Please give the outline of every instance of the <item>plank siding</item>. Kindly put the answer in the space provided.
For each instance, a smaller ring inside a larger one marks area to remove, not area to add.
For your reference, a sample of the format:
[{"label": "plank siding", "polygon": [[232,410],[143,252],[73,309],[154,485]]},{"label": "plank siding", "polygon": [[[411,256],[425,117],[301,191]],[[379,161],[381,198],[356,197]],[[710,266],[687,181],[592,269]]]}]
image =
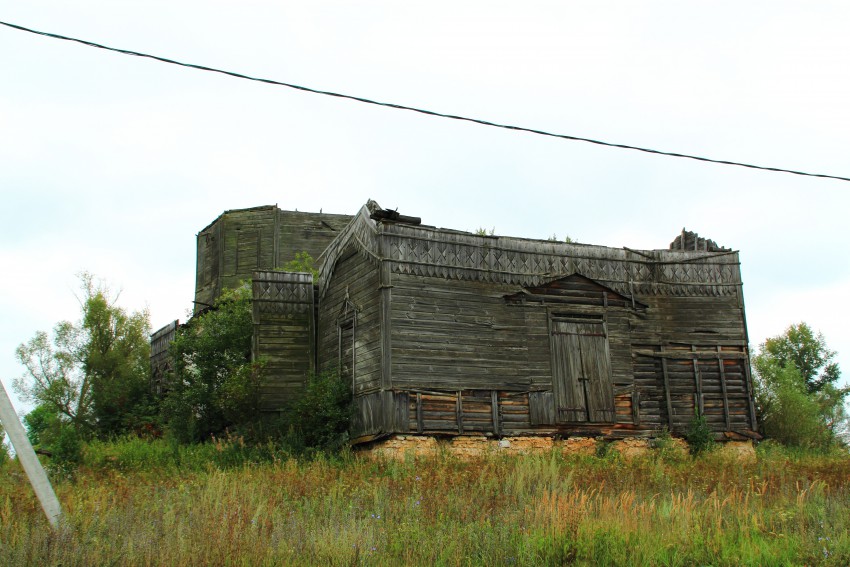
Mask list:
[{"label": "plank siding", "polygon": [[303,391],[308,374],[314,369],[315,353],[315,327],[314,288],[311,274],[282,272],[254,272],[252,285],[253,299],[253,317],[254,328],[252,350],[252,359],[264,361],[263,380],[261,387],[261,409],[265,411],[278,411]]},{"label": "plank siding", "polygon": [[[233,286],[256,270],[274,270],[304,250],[316,258],[320,274],[314,318],[267,312],[256,317],[255,352],[266,352],[277,376],[302,376],[312,368],[342,372],[351,381],[356,405],[351,437],[363,440],[391,433],[516,435],[521,434],[626,436],[652,434],[667,426],[676,434],[684,433],[698,410],[718,436],[728,433],[750,434],[755,428],[738,253],[710,244],[645,251],[472,234],[386,219],[375,202],[368,202],[355,217],[283,211],[274,206],[227,211],[197,235],[196,312],[213,303],[224,288]],[[270,406],[281,403],[304,383],[286,378],[267,391]],[[709,242],[694,235],[688,243]]]},{"label": "plank siding", "polygon": [[[319,315],[319,328],[318,351],[321,370],[326,371],[336,371],[339,367],[339,319],[348,301],[356,311],[356,327],[354,333],[355,367],[354,395],[358,396],[376,391],[381,387],[381,347],[379,282],[378,267],[371,263],[363,261],[361,256],[352,252],[348,256],[338,260],[332,280],[325,291]],[[381,403],[376,399],[373,404]]]},{"label": "plank siding", "polygon": [[393,387],[400,389],[418,387],[465,389],[529,389],[532,373],[539,376],[540,369],[532,370],[524,340],[517,340],[525,326],[525,314],[506,305],[504,295],[515,288],[477,282],[450,282],[444,279],[394,274],[391,306],[392,328],[392,371]]},{"label": "plank siding", "polygon": [[195,313],[212,305],[224,289],[236,287],[240,281],[250,279],[253,270],[274,270],[293,260],[297,252],[306,252],[317,259],[327,246],[351,220],[352,216],[320,213],[305,213],[281,210],[275,206],[263,206],[252,208],[226,211],[197,235],[196,285],[195,292]]}]

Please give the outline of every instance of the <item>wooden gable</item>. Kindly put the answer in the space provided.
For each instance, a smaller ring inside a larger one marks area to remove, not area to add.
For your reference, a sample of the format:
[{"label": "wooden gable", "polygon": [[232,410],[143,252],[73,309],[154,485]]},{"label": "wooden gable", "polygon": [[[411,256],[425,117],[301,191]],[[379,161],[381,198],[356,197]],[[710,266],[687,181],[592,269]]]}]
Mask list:
[{"label": "wooden gable", "polygon": [[504,296],[507,303],[537,303],[550,304],[563,303],[581,305],[625,307],[646,307],[641,303],[578,273],[556,279],[542,285],[525,287],[522,291]]}]

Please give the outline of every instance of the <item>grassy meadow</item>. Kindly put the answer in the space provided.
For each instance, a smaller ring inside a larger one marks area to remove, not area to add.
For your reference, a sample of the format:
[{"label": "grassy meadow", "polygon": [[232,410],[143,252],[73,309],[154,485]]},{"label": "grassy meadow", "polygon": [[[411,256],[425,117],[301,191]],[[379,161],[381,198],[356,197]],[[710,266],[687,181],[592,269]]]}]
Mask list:
[{"label": "grassy meadow", "polygon": [[0,565],[720,565],[850,565],[850,458],[846,455],[820,456],[796,454],[763,443],[756,463],[741,463],[713,452],[696,458],[663,450],[626,462],[612,451],[602,456],[563,456],[553,453],[525,456],[491,456],[465,461],[447,454],[425,460],[375,460],[348,453],[338,457],[290,458],[273,447],[248,448],[235,441],[193,446],[130,439],[86,446],[83,462],[76,469],[53,467],[54,487],[66,513],[63,527],[52,533],[21,469],[12,461],[0,468]]}]

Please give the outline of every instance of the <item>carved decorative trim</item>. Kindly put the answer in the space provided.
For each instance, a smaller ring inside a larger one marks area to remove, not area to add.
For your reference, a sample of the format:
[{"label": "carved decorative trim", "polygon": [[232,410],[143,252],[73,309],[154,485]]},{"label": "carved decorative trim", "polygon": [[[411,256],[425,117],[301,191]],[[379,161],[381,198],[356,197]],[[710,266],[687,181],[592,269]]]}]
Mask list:
[{"label": "carved decorative trim", "polygon": [[[392,272],[419,276],[513,284],[521,286],[537,286],[552,280],[577,273],[599,282],[624,295],[715,296],[734,295],[741,284],[738,254],[732,251],[719,252],[668,250],[639,251],[598,246],[502,237],[481,236],[449,230],[396,224],[379,224],[370,218],[365,206],[323,254],[321,281],[327,281],[339,256],[350,243],[368,260],[375,263],[389,262]],[[386,256],[380,258],[378,250],[383,250]],[[380,238],[384,247],[377,246]]]}]

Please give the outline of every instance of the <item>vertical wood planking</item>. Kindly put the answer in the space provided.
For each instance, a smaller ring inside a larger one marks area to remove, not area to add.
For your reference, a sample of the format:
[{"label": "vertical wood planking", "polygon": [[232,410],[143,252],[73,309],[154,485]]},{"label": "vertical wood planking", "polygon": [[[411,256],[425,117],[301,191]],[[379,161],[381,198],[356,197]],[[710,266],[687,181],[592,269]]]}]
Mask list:
[{"label": "vertical wood planking", "polygon": [[456,409],[456,417],[457,427],[458,433],[462,435],[464,433],[463,416],[463,409],[462,392],[457,390]]},{"label": "vertical wood planking", "polygon": [[493,431],[496,436],[501,436],[501,430],[499,410],[499,406],[498,393],[496,390],[491,390],[491,406],[493,426]]},{"label": "vertical wood planking", "polygon": [[632,418],[634,426],[640,425],[640,392],[637,388],[631,391],[632,411]]}]

